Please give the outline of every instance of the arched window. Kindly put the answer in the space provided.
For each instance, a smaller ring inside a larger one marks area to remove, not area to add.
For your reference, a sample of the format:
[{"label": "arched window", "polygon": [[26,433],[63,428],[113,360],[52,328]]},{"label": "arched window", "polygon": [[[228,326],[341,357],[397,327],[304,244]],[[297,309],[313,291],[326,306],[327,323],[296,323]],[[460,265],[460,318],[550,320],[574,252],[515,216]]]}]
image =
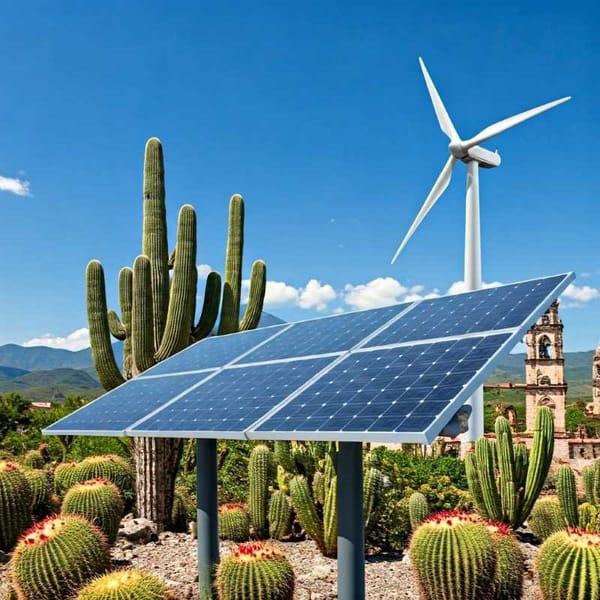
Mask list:
[{"label": "arched window", "polygon": [[546,397],[545,397],[541,399],[540,399],[537,404],[539,406],[546,406],[554,411],[555,407],[555,403],[550,398]]},{"label": "arched window", "polygon": [[538,355],[540,359],[552,359],[552,345],[550,340],[547,336],[543,336],[539,341],[538,346]]}]

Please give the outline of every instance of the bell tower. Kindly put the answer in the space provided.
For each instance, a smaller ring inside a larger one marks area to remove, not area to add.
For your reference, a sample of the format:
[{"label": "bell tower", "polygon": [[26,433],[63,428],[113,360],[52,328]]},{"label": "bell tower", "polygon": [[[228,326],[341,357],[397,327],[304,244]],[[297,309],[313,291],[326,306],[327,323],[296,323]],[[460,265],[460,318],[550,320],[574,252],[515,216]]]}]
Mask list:
[{"label": "bell tower", "polygon": [[555,429],[556,433],[565,433],[565,413],[567,386],[564,373],[563,336],[563,324],[558,315],[559,300],[555,300],[549,308],[528,332],[526,336],[527,356],[525,363],[526,377],[526,417],[527,431],[533,431],[536,410],[538,406],[547,406],[553,411]]},{"label": "bell tower", "polygon": [[600,345],[596,350],[593,360],[592,369],[592,381],[593,385],[592,396],[592,406],[594,415],[600,415]]}]

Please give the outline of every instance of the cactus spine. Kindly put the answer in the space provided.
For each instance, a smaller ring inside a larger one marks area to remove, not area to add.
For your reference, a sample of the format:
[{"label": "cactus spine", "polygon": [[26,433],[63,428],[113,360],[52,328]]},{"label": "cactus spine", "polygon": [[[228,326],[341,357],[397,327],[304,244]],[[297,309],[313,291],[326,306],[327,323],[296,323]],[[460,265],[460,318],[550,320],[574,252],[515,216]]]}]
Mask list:
[{"label": "cactus spine", "polygon": [[557,469],[556,478],[557,492],[561,509],[565,518],[567,526],[573,528],[577,527],[579,523],[577,497],[575,477],[573,470],[567,466],[562,466]]},{"label": "cactus spine", "polygon": [[381,505],[383,494],[383,476],[380,470],[376,466],[372,466],[367,469],[363,479],[363,508],[365,528],[365,536],[375,526]]},{"label": "cactus spine", "polygon": [[267,446],[261,444],[254,447],[250,455],[248,471],[249,475],[249,511],[252,524],[254,528],[255,535],[260,539],[268,538],[268,522],[269,484],[270,476],[273,469],[271,451]]},{"label": "cactus spine", "polygon": [[524,557],[518,542],[506,524],[498,524],[488,523],[487,528],[491,535],[492,541],[496,551],[497,557],[497,570],[495,582],[495,600],[520,600],[522,593],[524,569]]},{"label": "cactus spine", "polygon": [[469,487],[474,501],[480,513],[489,520],[507,523],[514,529],[520,526],[528,517],[538,496],[547,475],[551,463],[554,441],[554,429],[552,413],[547,407],[540,407],[536,415],[532,449],[529,457],[522,446],[513,446],[511,431],[507,420],[503,417],[496,418],[496,443],[482,437],[476,442],[475,453],[466,461],[466,471]]},{"label": "cactus spine", "polygon": [[412,535],[409,551],[419,584],[423,600],[492,600],[496,594],[494,580],[498,558],[491,536],[484,524],[474,522],[469,514],[457,512],[444,512],[429,516]]},{"label": "cactus spine", "polygon": [[98,478],[77,484],[68,491],[63,501],[61,512],[65,514],[76,514],[84,517],[99,528],[105,535],[109,544],[112,545],[116,540],[117,535],[124,508],[122,497],[117,487],[106,479]]},{"label": "cactus spine", "polygon": [[66,462],[58,464],[54,472],[54,490],[61,498],[71,486],[78,482],[77,479],[77,473],[76,469],[79,463],[73,462]]},{"label": "cactus spine", "polygon": [[241,504],[233,503],[221,505],[218,510],[219,517],[219,536],[223,539],[231,540],[238,543],[247,541],[250,537],[250,518],[248,512],[247,507]]},{"label": "cactus spine", "polygon": [[588,532],[598,533],[598,524],[597,520],[598,516],[598,512],[595,506],[585,502],[578,507],[579,528],[580,528]]},{"label": "cactus spine", "polygon": [[26,477],[16,464],[0,460],[0,550],[7,552],[11,550],[21,533],[31,525],[32,519],[31,515],[32,495],[31,487]]},{"label": "cactus spine", "polygon": [[32,494],[32,502],[31,509],[34,520],[39,520],[49,515],[51,511],[52,501],[52,488],[48,478],[48,474],[44,471],[40,469],[24,468],[23,473],[27,479],[31,488]]},{"label": "cactus spine", "polygon": [[600,562],[600,535],[576,529],[556,532],[542,544],[536,563],[542,595],[545,600],[555,599],[566,600],[597,599],[600,595],[600,589],[598,581],[598,566]]},{"label": "cactus spine", "polygon": [[123,570],[115,571],[95,579],[83,588],[77,596],[76,600],[168,600],[174,597],[171,592],[155,575],[136,569],[125,569]]},{"label": "cactus spine", "polygon": [[272,539],[281,540],[289,533],[292,522],[292,511],[289,496],[281,490],[275,490],[271,496],[269,504],[268,523],[269,521],[269,534]]},{"label": "cactus spine", "polygon": [[264,543],[248,543],[239,546],[233,550],[232,554],[222,560],[217,570],[216,585],[220,600],[291,600],[294,594],[294,574],[291,566],[287,559],[274,548]]},{"label": "cactus spine", "polygon": [[82,517],[73,515],[52,517],[40,522],[23,535],[15,549],[9,568],[12,582],[20,599],[29,600],[53,600],[73,596],[75,590],[94,576],[104,572],[110,563],[109,548],[102,533]]},{"label": "cactus spine", "polygon": [[295,476],[289,483],[290,493],[298,521],[302,527],[315,542],[323,554],[326,554],[323,533],[323,523],[318,515],[316,505],[312,498],[310,489],[306,477],[302,476]]},{"label": "cactus spine", "polygon": [[409,505],[409,515],[411,527],[414,530],[427,518],[430,512],[426,497],[421,492],[414,492],[409,498],[408,507]]},{"label": "cactus spine", "polygon": [[591,504],[596,504],[595,489],[595,477],[596,471],[594,466],[589,466],[584,469],[582,473],[585,495],[587,502]]},{"label": "cactus spine", "polygon": [[[132,499],[134,494],[135,486],[135,473],[131,464],[125,459],[118,455],[103,455],[91,456],[85,459],[75,467],[73,475],[75,482],[80,483],[92,479],[103,478],[113,483],[119,490],[125,499]],[[132,506],[130,501],[125,508],[128,509]]]},{"label": "cactus spine", "polygon": [[535,536],[541,540],[544,540],[554,533],[564,528],[565,524],[564,517],[558,499],[554,497],[540,498],[535,504],[528,519],[527,524]]},{"label": "cactus spine", "polygon": [[45,461],[42,455],[39,450],[28,450],[20,461],[23,466],[28,467],[32,469],[44,469]]}]

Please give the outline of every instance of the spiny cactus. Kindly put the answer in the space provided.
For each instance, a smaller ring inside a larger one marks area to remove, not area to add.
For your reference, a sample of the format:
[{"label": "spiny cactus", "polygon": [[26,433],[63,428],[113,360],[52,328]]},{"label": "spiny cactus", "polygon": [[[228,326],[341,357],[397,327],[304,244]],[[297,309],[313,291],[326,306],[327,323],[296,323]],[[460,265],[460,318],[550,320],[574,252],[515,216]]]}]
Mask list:
[{"label": "spiny cactus", "polygon": [[54,487],[56,494],[62,497],[71,486],[78,482],[77,479],[77,473],[76,469],[79,464],[76,462],[71,461],[60,463],[55,469],[53,477],[54,481]]},{"label": "spiny cactus", "polygon": [[175,488],[171,517],[171,525],[170,530],[178,532],[186,532],[188,529],[188,523],[193,520],[195,520],[195,508],[192,499],[185,488]]},{"label": "spiny cactus", "polygon": [[294,509],[299,523],[306,532],[317,545],[323,554],[327,555],[325,548],[323,529],[323,523],[318,514],[316,505],[312,497],[309,485],[305,476],[295,476],[290,482],[290,493]]},{"label": "spiny cactus", "polygon": [[578,507],[578,512],[579,528],[588,532],[598,533],[598,511],[595,506],[585,502]]},{"label": "spiny cactus", "polygon": [[291,502],[289,496],[281,490],[276,490],[272,493],[269,505],[268,521],[269,523],[269,534],[272,539],[281,540],[290,532],[292,521],[292,515]]},{"label": "spiny cactus", "polygon": [[409,513],[411,526],[414,531],[428,516],[430,512],[426,497],[421,492],[414,492],[409,498]]},{"label": "spiny cactus", "polygon": [[247,541],[250,537],[250,517],[246,506],[238,503],[229,503],[220,506],[218,510],[219,532],[219,536],[223,539],[231,540],[238,543]]},{"label": "spiny cactus", "polygon": [[20,460],[20,462],[23,466],[28,467],[34,469],[41,469],[45,466],[45,461],[41,453],[37,450],[28,450]]},{"label": "spiny cactus", "polygon": [[254,528],[255,535],[260,539],[265,539],[268,535],[268,519],[269,487],[270,477],[273,470],[273,466],[271,452],[267,446],[260,444],[253,448],[250,456],[248,469],[249,481],[249,500],[248,504],[251,521]]},{"label": "spiny cactus", "polygon": [[596,470],[593,464],[584,468],[582,473],[585,495],[587,502],[591,504],[597,504],[597,499],[595,495],[595,488]]},{"label": "spiny cactus", "polygon": [[[214,271],[208,275],[200,318],[196,322],[197,250],[196,215],[192,206],[184,205],[179,212],[175,249],[168,255],[163,152],[161,142],[156,138],[150,138],[146,144],[144,161],[142,254],[135,261],[134,268],[124,267],[119,274],[119,299],[121,319],[114,310],[107,310],[104,272],[101,263],[95,260],[88,264],[86,273],[87,307],[93,362],[103,388],[109,390],[191,344],[210,335],[216,321],[221,300],[221,276]],[[224,287],[222,297],[220,333],[251,329],[257,325],[261,314],[266,286],[266,266],[259,260],[252,265],[248,303],[243,318],[239,321],[243,243],[244,209],[242,196],[236,194],[231,198]],[[134,439],[136,471],[152,474],[137,480],[138,512],[163,527],[169,522],[181,441],[150,438]],[[123,341],[123,372],[117,367],[111,343],[111,336]],[[165,466],[156,472],[149,468],[153,462]]]},{"label": "spiny cactus", "polygon": [[423,600],[492,600],[495,596],[495,576],[498,559],[491,536],[484,524],[475,522],[469,514],[458,512],[443,512],[432,515],[419,526],[412,536],[409,551]]},{"label": "spiny cactus", "polygon": [[34,520],[39,520],[47,516],[51,513],[53,506],[52,491],[52,487],[48,478],[46,471],[40,469],[24,468],[21,470],[26,477],[31,488],[32,494],[32,502],[31,509]]},{"label": "spiny cactus", "polygon": [[82,517],[74,515],[51,517],[37,524],[23,535],[16,547],[9,565],[10,578],[20,600],[52,600],[71,597],[80,586],[107,569],[110,560],[109,549],[103,534],[94,526]]},{"label": "spiny cactus", "polygon": [[31,506],[33,497],[31,487],[26,477],[16,464],[5,461],[0,461],[0,550],[7,552],[11,550],[21,533],[32,524]]},{"label": "spiny cactus", "polygon": [[217,570],[216,585],[220,600],[291,600],[294,594],[294,574],[290,563],[283,555],[270,545],[263,543],[247,543],[234,548],[231,555],[225,557],[221,562]]},{"label": "spiny cactus", "polygon": [[164,583],[154,575],[137,569],[125,569],[106,574],[91,581],[78,594],[76,600],[166,600],[175,599],[174,595]]},{"label": "spiny cactus", "polygon": [[539,578],[540,586],[544,600],[567,600],[596,599],[600,597],[600,590],[598,574],[598,565],[600,565],[600,535],[593,533],[589,533],[579,529],[557,531],[542,544],[536,563]]},{"label": "spiny cactus", "polygon": [[554,427],[552,413],[548,407],[540,407],[536,414],[532,449],[529,455],[523,445],[513,445],[511,430],[508,421],[503,417],[498,417],[495,424],[496,434],[496,442],[483,437],[476,441],[474,454],[468,455],[466,462],[466,473],[470,492],[480,514],[489,520],[506,523],[516,530],[527,518],[540,492],[551,464],[554,442]]},{"label": "spiny cactus", "polygon": [[121,519],[124,512],[124,504],[119,490],[114,484],[103,478],[97,478],[76,484],[69,489],[63,501],[61,510],[62,514],[75,514],[84,517],[99,528],[105,535],[109,544],[112,545],[116,539]]},{"label": "spiny cactus", "polygon": [[522,595],[524,568],[524,557],[517,540],[506,524],[487,523],[486,528],[490,532],[497,557],[497,569],[495,581],[495,600],[520,600]]},{"label": "spiny cactus", "polygon": [[575,528],[579,525],[578,512],[578,507],[575,475],[572,469],[567,466],[561,466],[557,469],[556,478],[557,493],[562,512],[564,516],[567,527]]},{"label": "spiny cactus", "polygon": [[375,525],[380,511],[383,494],[383,476],[380,470],[367,457],[366,463],[370,464],[363,478],[363,507],[365,530],[365,536],[369,533]]},{"label": "spiny cactus", "polygon": [[564,517],[557,497],[545,497],[538,499],[533,508],[527,521],[528,526],[536,537],[541,540],[544,540],[554,533],[566,527]]}]

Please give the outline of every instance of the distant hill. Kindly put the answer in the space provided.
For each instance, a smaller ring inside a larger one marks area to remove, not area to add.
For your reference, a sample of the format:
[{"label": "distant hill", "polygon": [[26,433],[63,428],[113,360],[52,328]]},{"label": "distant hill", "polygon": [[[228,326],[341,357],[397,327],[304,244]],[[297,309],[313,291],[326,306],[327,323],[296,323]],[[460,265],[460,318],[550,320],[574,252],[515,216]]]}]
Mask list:
[{"label": "distant hill", "polygon": [[28,370],[12,367],[0,366],[0,381],[9,380],[20,376],[25,375],[30,372]]}]

